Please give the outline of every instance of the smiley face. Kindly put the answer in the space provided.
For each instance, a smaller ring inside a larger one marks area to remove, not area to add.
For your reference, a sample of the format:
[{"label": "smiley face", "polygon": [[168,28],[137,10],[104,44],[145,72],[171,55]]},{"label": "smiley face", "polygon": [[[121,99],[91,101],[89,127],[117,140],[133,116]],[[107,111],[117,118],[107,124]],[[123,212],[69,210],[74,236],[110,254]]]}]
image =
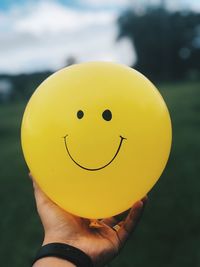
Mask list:
[{"label": "smiley face", "polygon": [[[121,136],[120,134],[119,138],[120,136],[120,141],[117,149],[114,155],[110,161],[104,165],[100,167],[92,168],[86,167],[82,165],[75,160],[71,154],[71,153],[68,148],[67,143],[67,136],[69,135],[65,135],[64,138],[64,142],[66,150],[69,156],[76,165],[85,170],[90,171],[97,171],[102,169],[106,167],[111,164],[118,154],[121,148],[123,141],[127,139],[126,138]],[[108,109],[106,109],[102,114],[102,118],[106,121],[110,121],[112,118],[112,112]],[[84,112],[81,110],[80,109],[77,113],[77,117],[78,119],[82,119],[84,116]]]},{"label": "smiley face", "polygon": [[171,142],[171,123],[166,104],[157,90],[148,79],[133,69],[113,63],[97,62],[91,62],[76,65],[63,69],[51,76],[40,85],[31,98],[24,114],[22,126],[22,145],[26,161],[33,175],[44,192],[55,202],[64,209],[76,215],[91,218],[101,218],[115,215],[127,209],[136,201],[144,196],[152,187],[160,176],[168,159]]}]

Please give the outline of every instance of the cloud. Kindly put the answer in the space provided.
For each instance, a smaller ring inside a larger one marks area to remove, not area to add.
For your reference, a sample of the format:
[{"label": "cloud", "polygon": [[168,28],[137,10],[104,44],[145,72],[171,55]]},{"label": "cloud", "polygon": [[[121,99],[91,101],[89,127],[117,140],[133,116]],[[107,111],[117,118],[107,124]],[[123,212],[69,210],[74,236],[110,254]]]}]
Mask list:
[{"label": "cloud", "polygon": [[51,32],[55,33],[64,31],[71,32],[85,28],[92,24],[95,25],[103,24],[102,25],[113,22],[115,18],[115,14],[110,12],[95,12],[97,13],[87,11],[83,11],[75,9],[71,9],[64,6],[55,2],[42,1],[37,5],[33,6],[29,6],[26,10],[27,14],[22,17],[20,17],[15,25],[15,29],[20,32],[31,32],[37,34],[47,32]]},{"label": "cloud", "polygon": [[135,56],[130,42],[127,38],[116,44],[117,28],[116,23],[117,13],[113,11],[92,11],[68,8],[54,1],[39,1],[26,6],[16,7],[5,13],[0,13],[0,72],[7,72],[11,73],[26,72],[48,69],[56,70],[64,65],[67,58],[73,56],[79,61],[102,60],[114,61],[130,65],[133,63]]}]

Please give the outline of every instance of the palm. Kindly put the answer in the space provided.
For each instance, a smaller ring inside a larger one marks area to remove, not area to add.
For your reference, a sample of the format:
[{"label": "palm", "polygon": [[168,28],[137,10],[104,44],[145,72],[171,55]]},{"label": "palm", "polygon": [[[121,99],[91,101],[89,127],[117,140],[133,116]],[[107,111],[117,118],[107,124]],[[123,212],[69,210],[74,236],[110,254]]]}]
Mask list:
[{"label": "palm", "polygon": [[[98,266],[101,266],[109,260],[110,260],[115,256],[116,256],[120,248],[120,240],[117,233],[114,229],[103,222],[98,222],[98,226],[91,226],[91,222],[90,224],[88,224],[88,220],[84,220],[84,222],[80,224],[78,240],[74,241],[73,245],[81,249],[92,258],[94,262],[98,263],[97,267]],[[85,226],[85,229],[83,230],[83,223]]]},{"label": "palm", "polygon": [[[137,202],[132,208],[124,221],[120,221],[115,217],[107,218],[100,221],[93,221],[75,216],[63,210],[55,204],[43,193],[35,182],[34,183],[35,195],[37,207],[45,232],[44,244],[55,242],[61,242],[69,244],[80,249],[90,256],[95,264],[95,266],[103,266],[116,255],[125,242],[129,235],[135,227],[143,209],[143,205],[146,200]],[[116,231],[113,227],[116,225],[120,226]]]}]

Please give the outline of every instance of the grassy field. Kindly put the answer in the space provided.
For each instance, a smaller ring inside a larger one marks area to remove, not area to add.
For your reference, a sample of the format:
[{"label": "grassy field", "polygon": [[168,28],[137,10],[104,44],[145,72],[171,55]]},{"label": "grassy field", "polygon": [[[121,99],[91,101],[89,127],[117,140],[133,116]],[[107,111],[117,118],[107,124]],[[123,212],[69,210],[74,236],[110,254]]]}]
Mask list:
[{"label": "grassy field", "polygon": [[[200,83],[178,83],[176,84],[161,85],[161,92],[165,99],[169,107],[172,118],[173,126],[173,144],[172,153],[167,168],[159,181],[149,195],[149,202],[142,220],[137,230],[131,238],[122,252],[111,264],[112,267],[200,267],[200,210],[199,206],[200,200],[200,89]],[[31,183],[27,176],[28,171],[25,165],[22,154],[20,144],[20,125],[25,103],[17,103],[19,104],[5,105],[0,106],[0,209],[1,213],[0,224],[0,238],[1,242],[0,257],[1,267],[25,267],[30,266],[30,262],[42,240],[42,229],[38,218],[35,209]]]}]

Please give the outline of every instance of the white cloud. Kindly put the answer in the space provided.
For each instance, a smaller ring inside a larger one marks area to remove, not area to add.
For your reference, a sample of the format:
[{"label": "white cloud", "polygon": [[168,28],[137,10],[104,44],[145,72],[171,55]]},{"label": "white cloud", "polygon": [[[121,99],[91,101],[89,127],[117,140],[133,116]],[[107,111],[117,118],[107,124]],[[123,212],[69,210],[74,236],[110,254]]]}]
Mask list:
[{"label": "white cloud", "polygon": [[71,32],[82,29],[92,24],[94,25],[111,23],[115,18],[115,14],[108,12],[97,12],[95,13],[73,9],[70,9],[62,5],[55,2],[43,1],[38,4],[39,5],[31,6],[27,7],[26,14],[22,17],[19,18],[15,26],[15,29],[20,32],[32,32],[37,34],[47,32],[52,32],[57,33],[63,31]]},{"label": "white cloud", "polygon": [[30,5],[16,8],[5,14],[0,14],[0,72],[8,72],[12,73],[25,72],[48,69],[58,69],[64,65],[67,57],[72,56],[76,57],[78,61],[101,60],[110,60],[128,64],[132,64],[134,60],[134,53],[130,41],[126,39],[116,44],[117,27],[115,22],[117,15],[114,11],[88,11],[72,9],[52,1],[40,1]]}]

